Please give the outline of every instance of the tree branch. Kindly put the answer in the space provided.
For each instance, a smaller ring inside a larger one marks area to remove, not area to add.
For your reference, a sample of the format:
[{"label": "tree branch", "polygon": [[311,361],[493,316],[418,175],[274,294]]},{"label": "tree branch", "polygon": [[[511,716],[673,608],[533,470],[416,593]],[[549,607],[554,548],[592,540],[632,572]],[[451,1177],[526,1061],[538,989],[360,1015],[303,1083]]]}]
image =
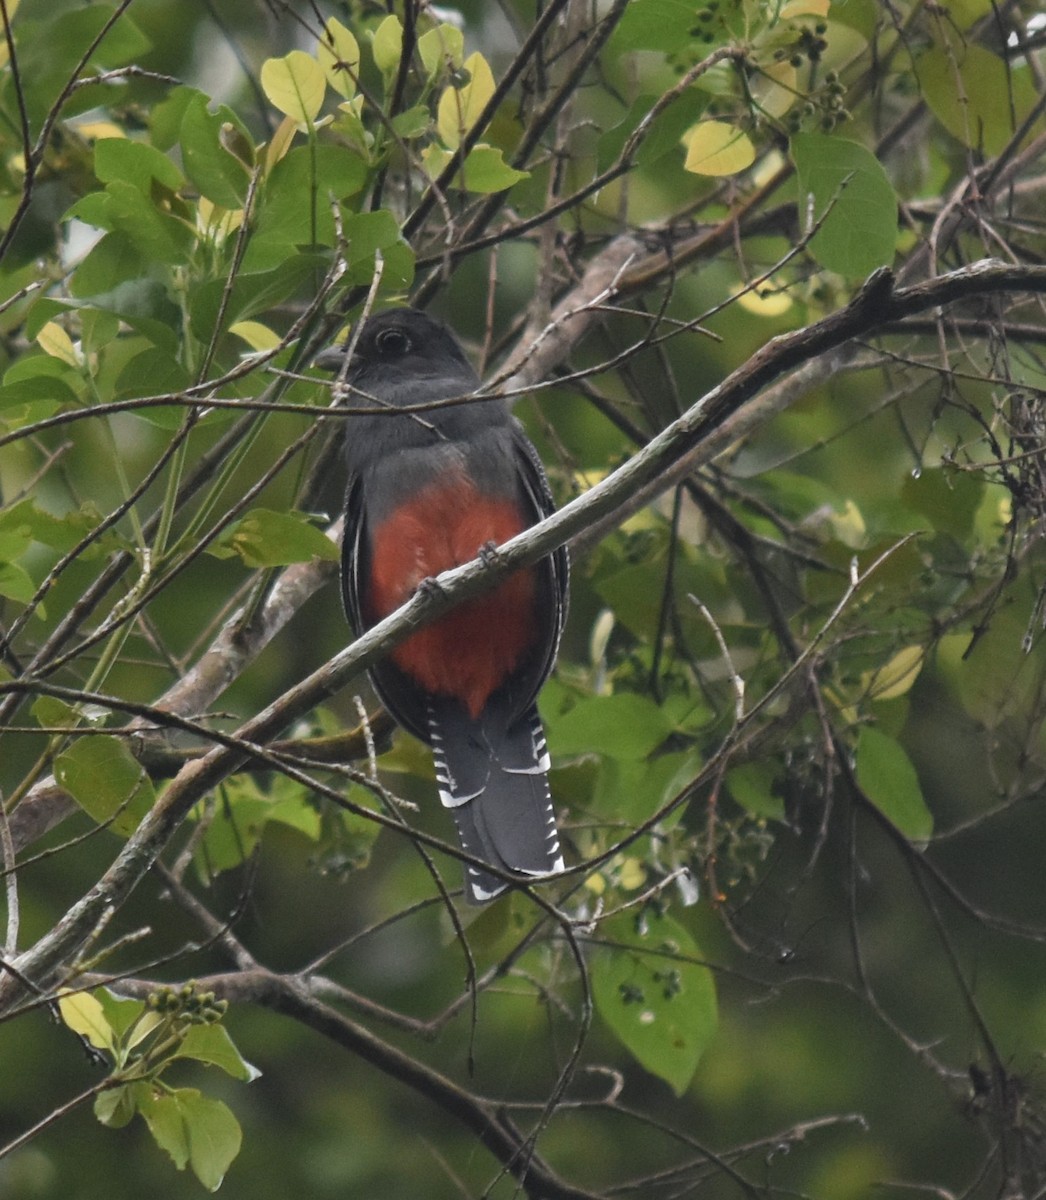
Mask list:
[{"label": "tree branch", "polygon": [[[973,296],[1006,292],[1046,292],[1046,267],[1017,266],[988,259],[900,291],[893,291],[890,271],[876,272],[848,306],[805,328],[776,337],[647,444],[644,449],[578,499],[500,547],[496,554],[444,573],[427,588],[241,727],[234,740],[261,745],[347,684],[406,637],[462,601],[489,590],[514,571],[531,564],[596,525],[614,523],[676,483],[708,457],[710,437],[764,387],[778,377],[858,336],[865,336],[885,324]],[[14,966],[41,987],[49,986],[78,951],[106,908],[121,906],[195,803],[235,768],[243,752],[223,744],[181,771],[103,876]],[[0,1008],[23,988],[10,974],[0,986]]]}]

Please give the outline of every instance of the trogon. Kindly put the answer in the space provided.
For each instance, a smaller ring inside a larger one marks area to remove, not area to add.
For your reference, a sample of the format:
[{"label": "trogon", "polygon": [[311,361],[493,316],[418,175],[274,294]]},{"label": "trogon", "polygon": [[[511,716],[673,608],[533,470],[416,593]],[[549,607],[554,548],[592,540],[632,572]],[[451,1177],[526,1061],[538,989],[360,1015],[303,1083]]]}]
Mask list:
[{"label": "trogon", "polygon": [[[385,311],[366,320],[344,371],[345,346],[321,352],[315,365],[339,373],[350,390],[348,404],[369,410],[347,422],[346,437],[348,480],[341,580],[345,609],[358,635],[403,605],[424,581],[484,554],[550,513],[554,505],[540,458],[504,400],[486,397],[466,400],[481,384],[457,340],[443,323],[415,309]],[[562,548],[534,566],[517,571],[488,593],[467,601],[406,639],[370,672],[374,688],[397,723],[432,746],[439,796],[452,815],[463,850],[478,859],[524,877],[564,868],[547,779],[549,758],[535,700],[553,665],[566,612],[568,559]],[[473,865],[465,866],[467,898],[481,904],[506,889],[505,881]]]}]

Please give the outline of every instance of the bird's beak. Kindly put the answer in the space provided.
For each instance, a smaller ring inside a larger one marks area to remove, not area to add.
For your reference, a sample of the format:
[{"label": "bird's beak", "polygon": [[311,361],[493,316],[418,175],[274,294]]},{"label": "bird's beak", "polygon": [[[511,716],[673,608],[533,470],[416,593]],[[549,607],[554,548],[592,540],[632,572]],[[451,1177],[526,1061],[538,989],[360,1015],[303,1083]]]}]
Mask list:
[{"label": "bird's beak", "polygon": [[337,344],[322,351],[312,360],[312,365],[320,369],[334,373],[340,373],[346,354],[346,347]]}]

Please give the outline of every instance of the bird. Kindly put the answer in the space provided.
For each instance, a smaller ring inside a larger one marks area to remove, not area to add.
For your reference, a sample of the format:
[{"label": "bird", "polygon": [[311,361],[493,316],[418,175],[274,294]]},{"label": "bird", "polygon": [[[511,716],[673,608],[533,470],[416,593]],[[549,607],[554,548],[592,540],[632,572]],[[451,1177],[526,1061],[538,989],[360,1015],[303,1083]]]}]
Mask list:
[{"label": "bird", "polygon": [[[335,345],[313,359],[317,368],[338,373],[353,407],[367,410],[345,422],[347,481],[341,574],[343,605],[357,637],[386,617],[442,572],[482,556],[555,510],[550,487],[538,453],[504,399],[488,396],[464,400],[482,385],[456,337],[445,323],[417,309],[391,309],[366,318],[346,363],[350,343]],[[512,574],[489,592],[464,602],[399,644],[369,672],[375,691],[397,724],[431,746],[440,801],[451,813],[461,847],[471,857],[522,879],[560,872],[564,864],[548,780],[550,758],[535,699],[554,666],[567,609],[569,561],[564,547]],[[506,880],[472,863],[465,863],[465,895],[473,905],[490,901],[510,887]],[[458,402],[406,413],[401,409],[452,400]]]}]

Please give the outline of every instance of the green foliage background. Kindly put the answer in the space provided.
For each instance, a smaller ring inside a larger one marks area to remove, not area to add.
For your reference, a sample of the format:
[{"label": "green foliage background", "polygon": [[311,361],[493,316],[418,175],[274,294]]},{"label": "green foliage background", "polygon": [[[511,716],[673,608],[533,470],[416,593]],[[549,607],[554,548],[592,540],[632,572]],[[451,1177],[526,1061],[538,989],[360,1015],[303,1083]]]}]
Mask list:
[{"label": "green foliage background", "polygon": [[[876,5],[867,0],[460,4],[453,15],[412,5],[5,1],[0,107],[0,774],[6,929],[0,984],[0,1198],[162,1195],[461,1197],[1046,1195],[1046,890],[1042,883],[1046,757],[1043,176],[1046,29],[1033,2]],[[364,308],[411,299],[450,320],[489,379],[505,368],[562,504],[574,499],[572,612],[559,666],[542,697],[570,875],[468,912],[452,897],[460,878],[424,748],[388,728],[358,670],[329,665],[349,642],[334,579],[345,399],[308,362]],[[641,473],[661,446],[661,487]],[[816,341],[835,320],[849,336]]]}]

